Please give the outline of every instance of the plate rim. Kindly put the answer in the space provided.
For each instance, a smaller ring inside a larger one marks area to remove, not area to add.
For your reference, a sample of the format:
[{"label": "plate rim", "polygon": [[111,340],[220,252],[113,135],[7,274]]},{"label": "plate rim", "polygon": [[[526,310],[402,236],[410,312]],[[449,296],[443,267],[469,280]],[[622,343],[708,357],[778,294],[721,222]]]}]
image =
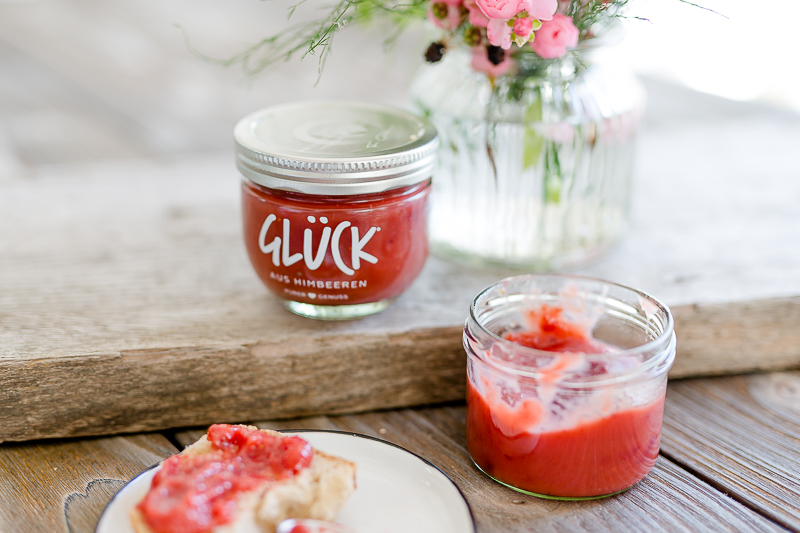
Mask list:
[{"label": "plate rim", "polygon": [[[349,431],[329,429],[316,429],[305,428],[301,429],[283,429],[271,430],[281,433],[330,433],[343,435],[370,440],[383,444],[391,446],[405,452],[415,457],[424,463],[438,471],[455,489],[460,497],[466,505],[472,527],[471,533],[477,532],[474,514],[472,508],[464,494],[455,482],[440,468],[432,462],[400,445],[374,436]],[[99,533],[98,529],[101,522],[106,513],[122,491],[130,484],[151,470],[159,466],[166,458],[146,468],[128,481],[117,491],[104,508],[94,529],[94,533]],[[176,453],[180,453],[184,450],[182,450]]]}]

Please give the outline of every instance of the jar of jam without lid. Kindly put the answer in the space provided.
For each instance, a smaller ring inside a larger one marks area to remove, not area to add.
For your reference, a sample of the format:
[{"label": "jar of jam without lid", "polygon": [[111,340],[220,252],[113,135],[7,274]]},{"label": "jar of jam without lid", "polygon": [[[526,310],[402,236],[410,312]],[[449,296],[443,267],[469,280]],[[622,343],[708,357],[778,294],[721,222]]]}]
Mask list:
[{"label": "jar of jam without lid", "polygon": [[472,303],[463,338],[468,356],[466,446],[476,466],[495,480],[518,491],[545,498],[575,500],[599,498],[624,491],[645,477],[655,464],[658,457],[668,370],[674,362],[676,343],[670,309],[645,293],[613,283],[570,275],[527,275],[509,278],[482,291]]},{"label": "jar of jam without lid", "polygon": [[267,287],[280,298],[291,312],[308,317],[332,320],[360,317],[382,311],[418,277],[428,254],[427,204],[438,141],[435,129],[428,122],[402,110],[376,105],[347,102],[304,102],[267,108],[243,118],[235,128],[237,166],[243,176],[242,191],[245,246],[255,271]]}]

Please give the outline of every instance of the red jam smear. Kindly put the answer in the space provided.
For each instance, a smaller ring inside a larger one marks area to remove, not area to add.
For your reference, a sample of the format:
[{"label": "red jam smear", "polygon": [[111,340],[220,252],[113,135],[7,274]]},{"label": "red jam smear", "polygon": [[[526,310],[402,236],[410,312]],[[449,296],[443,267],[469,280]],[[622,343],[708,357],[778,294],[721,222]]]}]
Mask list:
[{"label": "red jam smear", "polygon": [[563,310],[558,307],[545,305],[538,309],[529,311],[526,317],[528,322],[532,329],[528,331],[518,331],[508,332],[502,336],[507,340],[526,347],[544,351],[595,354],[610,353],[618,350],[613,347],[591,338],[580,325],[568,322],[563,317]]},{"label": "red jam smear", "polygon": [[297,436],[277,437],[247,427],[219,424],[210,426],[207,436],[214,450],[198,456],[175,455],[165,460],[153,479],[148,493],[137,507],[150,527],[157,533],[205,533],[217,526],[229,523],[234,519],[239,495],[259,488],[266,482],[281,481],[292,477],[311,464],[313,450],[310,444]]},{"label": "red jam smear", "polygon": [[[475,463],[489,475],[512,486],[541,495],[568,498],[583,498],[607,495],[624,490],[642,479],[654,466],[658,456],[664,404],[664,394],[646,405],[620,410],[606,416],[598,416],[561,430],[531,431],[544,417],[546,408],[537,398],[529,397],[516,401],[513,406],[501,399],[500,391],[490,390],[485,396],[468,380],[467,403],[467,447]],[[531,331],[511,332],[504,335],[506,339],[524,346],[552,352],[562,352],[562,356],[542,372],[541,386],[558,381],[571,366],[585,354],[609,353],[617,350],[594,339],[579,326],[565,321],[561,308],[544,306],[528,315]],[[592,365],[585,372],[592,375],[605,373],[604,367]],[[494,386],[484,380],[484,388]],[[567,399],[563,404],[568,410],[569,404]]]},{"label": "red jam smear", "polygon": [[248,254],[255,271],[266,286],[277,295],[288,300],[319,305],[350,305],[375,302],[397,296],[408,288],[421,271],[428,254],[427,223],[427,202],[430,189],[430,181],[374,194],[335,196],[312,195],[269,189],[244,180],[242,186],[244,237]]}]

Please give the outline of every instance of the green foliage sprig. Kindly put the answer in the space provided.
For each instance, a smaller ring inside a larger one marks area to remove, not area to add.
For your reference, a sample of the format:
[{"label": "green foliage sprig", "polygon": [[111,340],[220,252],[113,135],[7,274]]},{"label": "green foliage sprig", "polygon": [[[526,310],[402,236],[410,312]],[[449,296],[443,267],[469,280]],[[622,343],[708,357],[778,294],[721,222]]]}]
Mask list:
[{"label": "green foliage sprig", "polygon": [[606,2],[602,0],[588,0],[584,1],[576,1],[570,2],[563,14],[571,17],[573,22],[580,32],[580,39],[582,40],[591,36],[593,27],[600,23],[623,17],[623,11],[627,5],[629,0],[617,0],[613,2]]},{"label": "green foliage sprig", "polygon": [[[325,6],[320,9],[327,14],[322,17],[306,22],[291,25],[271,36],[265,38],[227,59],[217,59],[209,57],[192,47],[185,32],[184,36],[188,47],[198,56],[207,61],[227,66],[239,64],[247,75],[252,76],[259,74],[270,66],[280,61],[287,61],[298,55],[303,59],[309,56],[316,56],[318,60],[318,72],[321,74],[331,50],[335,34],[355,22],[366,22],[382,18],[392,25],[392,30],[385,39],[387,43],[392,42],[412,21],[425,19],[428,0],[407,0],[402,3],[396,0],[340,0],[336,3]],[[301,0],[288,8],[287,20],[291,20],[296,11],[307,0]]]}]

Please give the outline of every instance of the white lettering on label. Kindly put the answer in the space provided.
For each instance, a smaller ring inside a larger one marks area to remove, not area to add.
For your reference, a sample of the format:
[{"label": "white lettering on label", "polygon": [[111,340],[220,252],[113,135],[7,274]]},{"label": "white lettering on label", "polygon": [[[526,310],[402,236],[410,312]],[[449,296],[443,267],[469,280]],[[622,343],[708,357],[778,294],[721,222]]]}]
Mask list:
[{"label": "white lettering on label", "polygon": [[352,261],[353,269],[357,270],[360,269],[360,260],[363,259],[369,263],[376,264],[378,260],[372,255],[362,251],[364,247],[374,235],[377,229],[376,227],[371,227],[363,239],[359,240],[359,232],[357,227],[351,228],[352,236]]},{"label": "white lettering on label", "polygon": [[343,231],[352,224],[348,221],[344,221],[338,225],[333,233],[333,237],[331,245],[332,253],[335,265],[345,274],[350,276],[354,275],[354,270],[345,265],[341,257],[340,253],[339,240]]},{"label": "white lettering on label", "polygon": [[290,280],[288,276],[282,274],[278,274],[274,272],[270,272],[269,276],[270,278],[282,283],[289,284]]},{"label": "white lettering on label", "polygon": [[323,230],[322,237],[317,252],[316,257],[313,257],[312,252],[312,242],[313,234],[312,230],[308,228],[304,230],[304,239],[303,254],[306,266],[312,271],[318,269],[323,262],[331,233],[331,229],[326,226]]},{"label": "white lettering on label", "polygon": [[297,253],[290,256],[290,222],[288,218],[284,218],[283,223],[283,238],[282,259],[284,266],[290,266],[303,259],[303,254]]},{"label": "white lettering on label", "polygon": [[[327,281],[299,278],[294,278],[291,283],[296,286],[307,287],[313,287],[321,289],[348,289],[367,288],[367,280],[337,281]],[[286,284],[289,284],[289,280],[288,276],[278,275],[274,275],[271,272],[270,277]]]},{"label": "white lettering on label", "polygon": [[274,214],[270,214],[265,220],[260,231],[259,238],[259,247],[264,254],[272,253],[272,261],[275,266],[280,266],[280,256],[279,258],[281,239],[276,236],[274,240],[268,245],[265,244],[265,239],[271,225],[277,218]]},{"label": "white lettering on label", "polygon": [[[380,227],[372,227],[368,228],[363,238],[360,238],[360,229],[347,221],[340,222],[333,230],[327,225],[323,227],[319,244],[315,254],[313,248],[313,242],[314,232],[312,228],[305,228],[303,234],[303,252],[291,254],[291,221],[287,218],[283,218],[282,231],[282,236],[275,236],[271,242],[267,243],[267,236],[272,225],[277,219],[276,215],[270,214],[266,218],[260,230],[258,245],[263,254],[272,254],[272,263],[276,266],[290,266],[302,260],[310,271],[315,271],[323,264],[329,244],[331,249],[334,264],[341,272],[348,276],[352,276],[362,267],[362,260],[375,265],[379,259],[364,249]],[[351,266],[348,266],[342,257],[340,244],[344,232],[349,226],[351,230],[350,260]],[[357,282],[340,281],[342,282],[327,282],[334,284],[330,288],[356,288]],[[319,223],[328,224],[328,217],[319,217]],[[316,223],[316,217],[308,215],[307,219],[309,223]]]}]

